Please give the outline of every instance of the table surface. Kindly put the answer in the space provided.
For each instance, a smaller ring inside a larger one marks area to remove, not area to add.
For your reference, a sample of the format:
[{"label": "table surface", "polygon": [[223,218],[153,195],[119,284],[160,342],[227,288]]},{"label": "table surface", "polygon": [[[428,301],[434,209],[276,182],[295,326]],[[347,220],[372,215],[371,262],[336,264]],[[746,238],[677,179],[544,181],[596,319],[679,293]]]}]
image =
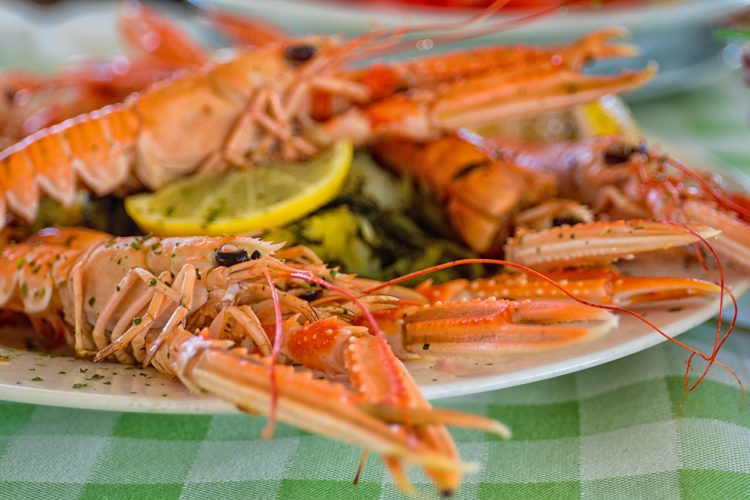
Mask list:
[{"label": "table surface", "polygon": [[[490,416],[508,423],[515,435],[510,442],[472,431],[453,430],[463,460],[479,464],[480,471],[467,476],[456,498],[698,498],[750,498],[750,412],[741,410],[741,393],[735,381],[722,369],[713,369],[705,382],[689,395],[676,418],[682,397],[687,354],[676,346],[665,344],[603,366],[551,380],[489,393],[438,401],[436,405]],[[338,498],[402,498],[378,458],[370,457],[359,485],[351,485],[361,451],[282,425],[270,442],[258,438],[266,419],[242,415],[184,416],[87,411],[0,402],[0,497],[5,498]],[[749,94],[735,73],[712,87],[636,106],[636,114],[645,127],[672,143],[704,148],[729,166],[750,169]],[[727,342],[721,358],[746,382],[750,380],[750,330],[738,329]],[[696,347],[709,352],[715,331],[708,323],[681,337]],[[413,470],[409,474],[420,490],[434,494],[424,475]]]}]

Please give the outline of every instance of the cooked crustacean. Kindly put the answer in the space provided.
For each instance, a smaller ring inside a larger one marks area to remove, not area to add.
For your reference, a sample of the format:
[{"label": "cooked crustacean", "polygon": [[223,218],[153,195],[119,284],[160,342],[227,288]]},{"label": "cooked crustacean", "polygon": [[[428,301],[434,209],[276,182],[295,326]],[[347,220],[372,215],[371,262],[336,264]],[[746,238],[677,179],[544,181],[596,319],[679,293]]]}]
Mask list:
[{"label": "cooked crustacean", "polygon": [[[704,281],[664,276],[660,277],[651,276],[641,277],[625,276],[613,269],[598,267],[573,270],[547,272],[547,276],[567,289],[577,297],[601,304],[628,306],[659,301],[711,294],[720,292],[720,286]],[[541,298],[566,299],[566,295],[546,281],[522,272],[520,273],[504,273],[474,280],[458,279],[440,284],[434,284],[428,280],[417,286],[416,290],[427,298],[431,302],[455,302],[464,299],[491,297],[516,300]]]},{"label": "cooked crustacean", "polygon": [[431,141],[420,142],[404,138],[381,138],[371,150],[386,165],[412,178],[443,205],[450,224],[468,246],[483,255],[504,255],[510,260],[537,268],[550,268],[611,263],[608,239],[618,234],[617,260],[625,250],[623,234],[639,232],[636,247],[645,252],[644,237],[648,232],[653,239],[653,250],[659,250],[661,238],[671,238],[682,222],[714,227],[722,233],[714,242],[715,248],[725,257],[750,268],[750,198],[747,193],[730,190],[718,174],[698,172],[674,158],[620,135],[602,136],[580,141],[551,143],[525,142],[502,136],[485,138],[466,132]]},{"label": "cooked crustacean", "polygon": [[349,69],[350,64],[386,51],[396,32],[381,29],[344,42],[334,36],[315,36],[283,40],[237,51],[226,60],[208,63],[134,94],[120,104],[108,106],[39,131],[0,153],[0,220],[12,215],[30,222],[36,218],[40,196],[46,195],[68,206],[82,183],[99,196],[139,184],[152,189],[200,169],[218,169],[228,165],[243,166],[314,155],[330,142],[343,137],[362,142],[387,134],[429,138],[461,126],[480,125],[508,117],[564,107],[633,88],[652,78],[655,67],[603,77],[582,73],[583,63],[596,58],[633,55],[633,47],[611,41],[621,32],[609,29],[588,36],[568,46],[540,49],[524,46],[492,47],[361,69]]},{"label": "cooked crustacean", "polygon": [[423,191],[432,194],[444,208],[448,221],[460,238],[477,253],[488,255],[498,254],[507,240],[515,231],[514,218],[523,211],[555,197],[557,193],[556,181],[553,175],[533,172],[501,159],[493,159],[481,148],[456,136],[447,136],[433,141],[421,142],[403,138],[388,138],[380,140],[373,146],[372,151],[381,162],[400,173],[405,174],[424,187]]},{"label": "cooked crustacean", "polygon": [[[221,397],[247,411],[264,413],[299,427],[380,452],[400,486],[409,488],[401,462],[421,465],[443,493],[456,490],[463,469],[454,445],[443,425],[464,425],[506,435],[504,427],[487,419],[431,409],[397,356],[408,358],[444,353],[513,352],[552,348],[604,334],[615,324],[616,317],[606,310],[577,303],[545,300],[507,301],[463,293],[457,300],[432,301],[433,295],[333,272],[305,247],[283,248],[251,237],[118,238],[86,229],[46,229],[22,243],[5,246],[0,256],[0,311],[27,316],[37,331],[51,341],[64,341],[80,356],[102,360],[111,356],[125,364],[153,365],[157,370],[177,377],[194,391]],[[310,374],[277,363],[295,363],[327,375],[348,374],[349,387],[312,378]],[[670,285],[670,299],[692,285],[696,293],[714,293],[712,285],[676,279]],[[643,294],[664,292],[663,283],[632,282]]]},{"label": "cooked crustacean", "polygon": [[597,218],[619,219],[640,218],[709,225],[721,231],[721,236],[715,240],[714,246],[720,254],[746,268],[750,267],[750,197],[746,192],[732,191],[719,174],[697,171],[674,158],[644,144],[636,144],[617,136],[605,136],[584,141],[533,146],[515,144],[502,139],[489,140],[496,153],[521,166],[545,176],[554,175],[560,196],[573,198],[589,206]]}]

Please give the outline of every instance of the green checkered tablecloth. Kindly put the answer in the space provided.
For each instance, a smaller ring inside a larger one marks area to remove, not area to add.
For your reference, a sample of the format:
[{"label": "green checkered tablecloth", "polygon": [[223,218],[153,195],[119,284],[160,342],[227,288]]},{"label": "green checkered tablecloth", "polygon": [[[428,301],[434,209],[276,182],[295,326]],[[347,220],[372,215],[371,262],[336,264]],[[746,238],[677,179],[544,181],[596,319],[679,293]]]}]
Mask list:
[{"label": "green checkered tablecloth", "polygon": [[[686,353],[675,346],[665,344],[617,361],[564,377],[500,391],[439,401],[437,405],[487,415],[504,421],[515,431],[513,440],[506,442],[478,432],[459,430],[453,432],[464,460],[481,464],[480,472],[467,476],[457,498],[584,498],[593,499],[750,498],[750,411],[740,409],[740,392],[730,376],[718,368],[687,400],[678,419],[675,415],[682,395]],[[270,442],[257,438],[266,419],[242,415],[184,416],[86,411],[0,402],[0,498],[132,498],[136,499],[203,498],[401,498],[379,460],[371,456],[358,487],[351,484],[361,451],[281,425]],[[728,80],[713,87],[637,107],[637,113],[646,126],[668,139],[706,148],[734,166],[750,166],[749,134],[746,118],[750,93]],[[750,383],[750,331],[738,330],[724,347],[723,360]],[[714,329],[705,324],[682,337],[697,347],[709,351]],[[413,470],[411,476],[421,490],[433,493],[424,476]]]}]

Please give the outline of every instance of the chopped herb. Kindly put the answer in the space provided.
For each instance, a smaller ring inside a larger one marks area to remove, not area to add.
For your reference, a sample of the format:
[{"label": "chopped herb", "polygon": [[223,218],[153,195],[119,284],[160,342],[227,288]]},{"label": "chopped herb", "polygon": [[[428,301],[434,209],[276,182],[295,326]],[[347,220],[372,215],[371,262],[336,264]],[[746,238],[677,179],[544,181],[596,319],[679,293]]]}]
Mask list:
[{"label": "chopped herb", "polygon": [[63,375],[67,374],[67,372],[60,370],[62,371],[58,371],[57,373]]},{"label": "chopped herb", "polygon": [[87,380],[100,380],[104,378],[104,375],[98,374],[94,374]]},{"label": "chopped herb", "polygon": [[196,277],[196,279],[200,281],[202,278],[199,270],[197,269],[195,269]]},{"label": "chopped herb", "polygon": [[141,242],[135,239],[130,242],[130,248],[134,250],[140,250],[142,247]]},{"label": "chopped herb", "polygon": [[136,325],[136,326],[141,324],[142,320],[142,318],[140,317],[136,317],[134,318],[133,319],[133,324]]},{"label": "chopped herb", "polygon": [[80,373],[86,373],[88,370],[88,368],[80,368],[79,371],[80,369]]},{"label": "chopped herb", "polygon": [[93,306],[94,305],[96,300],[95,297],[90,297],[88,301],[89,306]]},{"label": "chopped herb", "polygon": [[16,264],[18,270],[19,268],[19,270],[24,266],[26,262],[24,258],[22,257],[18,259],[17,258]]},{"label": "chopped herb", "polygon": [[103,381],[105,382],[101,382],[105,385],[111,385],[111,381]]},{"label": "chopped herb", "polygon": [[423,346],[423,350],[429,350],[430,348],[430,344],[428,343],[424,343]]},{"label": "chopped herb", "polygon": [[76,383],[71,387],[74,389],[80,389],[85,387],[88,385],[85,383]]},{"label": "chopped herb", "polygon": [[120,265],[122,261],[122,258],[118,258],[118,260],[116,262],[117,265]]},{"label": "chopped herb", "polygon": [[217,203],[217,204],[209,208],[205,215],[202,226],[205,227],[211,224],[216,221],[216,219],[220,217],[225,210],[228,201],[224,198],[220,198]]},{"label": "chopped herb", "polygon": [[149,286],[152,287],[156,285],[157,284],[157,280],[152,278],[149,282]]},{"label": "chopped herb", "polygon": [[9,362],[11,359],[11,357],[7,355],[0,355],[0,362]]},{"label": "chopped herb", "polygon": [[117,285],[116,288],[116,292],[119,292],[121,289],[119,285]]},{"label": "chopped herb", "polygon": [[679,312],[683,310],[684,309],[680,306],[674,306],[676,307],[672,307],[668,308],[668,312]]},{"label": "chopped herb", "polygon": [[43,381],[43,379],[41,377],[37,376],[31,379],[31,380],[35,382]]}]

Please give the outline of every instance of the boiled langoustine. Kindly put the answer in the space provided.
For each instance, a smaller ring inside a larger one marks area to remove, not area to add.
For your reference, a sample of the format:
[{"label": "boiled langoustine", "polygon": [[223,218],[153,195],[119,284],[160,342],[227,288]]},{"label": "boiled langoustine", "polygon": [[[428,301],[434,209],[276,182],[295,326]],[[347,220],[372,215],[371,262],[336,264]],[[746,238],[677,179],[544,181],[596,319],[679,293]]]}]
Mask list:
[{"label": "boiled langoustine", "polygon": [[582,73],[583,65],[594,58],[628,56],[635,52],[632,46],[610,42],[622,32],[612,29],[593,33],[568,46],[537,49],[524,46],[491,47],[366,68],[350,69],[350,63],[387,51],[397,31],[375,31],[344,42],[332,35],[285,39],[235,51],[227,60],[206,63],[198,69],[188,63],[184,72],[132,95],[125,100],[41,130],[0,152],[0,224],[9,214],[31,223],[36,218],[40,196],[46,195],[68,206],[73,200],[77,189],[83,184],[99,196],[143,186],[153,190],[199,169],[210,170],[312,156],[334,140],[344,138],[361,143],[386,134],[430,138],[459,127],[491,123],[504,118],[569,106],[608,94],[627,91],[652,78],[656,68],[610,76],[595,76]]},{"label": "boiled langoustine", "polygon": [[[495,421],[431,408],[399,359],[483,350],[510,352],[556,347],[601,335],[615,324],[616,317],[604,310],[576,303],[545,300],[507,301],[468,292],[452,301],[446,294],[424,293],[331,271],[305,247],[283,248],[251,237],[118,238],[86,229],[46,229],[22,243],[7,245],[0,255],[0,311],[27,316],[37,331],[51,341],[64,341],[80,356],[153,366],[159,371],[175,376],[195,392],[216,395],[247,411],[264,413],[307,430],[380,452],[400,486],[409,489],[401,461],[421,466],[443,493],[456,490],[464,470],[445,425],[463,425],[507,435],[507,430]],[[310,373],[277,364],[295,363],[326,375],[348,375],[349,387],[313,378]],[[672,280],[673,296],[692,283],[699,294],[715,292],[708,283],[698,288],[691,280]],[[652,283],[635,280],[631,286],[647,292]]]}]

